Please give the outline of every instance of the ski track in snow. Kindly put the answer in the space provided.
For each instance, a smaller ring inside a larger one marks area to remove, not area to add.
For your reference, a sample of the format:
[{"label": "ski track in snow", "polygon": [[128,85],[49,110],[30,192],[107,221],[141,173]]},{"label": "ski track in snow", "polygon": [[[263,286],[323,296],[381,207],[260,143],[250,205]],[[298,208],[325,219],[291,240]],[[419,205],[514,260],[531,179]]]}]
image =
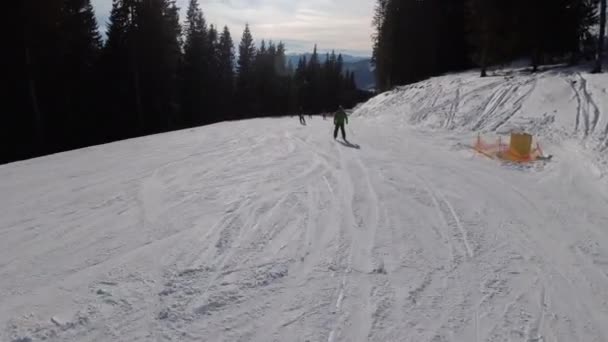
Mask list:
[{"label": "ski track in snow", "polygon": [[[608,99],[605,76],[558,70],[534,75],[517,74],[479,79],[474,73],[452,74],[411,85],[380,95],[357,108],[348,127],[349,138],[361,148],[353,148],[331,139],[331,121],[315,117],[302,127],[295,118],[261,119],[226,123],[126,141],[0,166],[0,341],[382,341],[441,342],[464,341],[608,341],[608,189],[604,178],[608,168],[603,152],[608,144]],[[504,165],[480,157],[467,148],[479,131],[495,134],[523,127],[537,135],[547,150],[556,155],[552,163],[527,168]]]}]

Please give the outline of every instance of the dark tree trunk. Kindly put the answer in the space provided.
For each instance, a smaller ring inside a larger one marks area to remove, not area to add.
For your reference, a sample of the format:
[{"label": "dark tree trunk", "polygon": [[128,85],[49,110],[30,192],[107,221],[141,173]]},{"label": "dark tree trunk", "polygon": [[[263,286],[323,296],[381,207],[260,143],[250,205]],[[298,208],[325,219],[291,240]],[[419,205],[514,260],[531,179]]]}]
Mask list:
[{"label": "dark tree trunk", "polygon": [[489,53],[490,45],[490,39],[488,29],[487,21],[485,20],[484,19],[483,30],[486,31],[482,33],[483,37],[483,44],[481,54],[480,62],[481,72],[480,77],[486,77],[487,75],[487,70]]},{"label": "dark tree trunk", "polygon": [[604,44],[606,24],[606,12],[607,0],[601,0],[600,13],[600,30],[598,40],[598,48],[596,60],[596,65],[594,71],[598,73],[602,71],[603,55],[604,49]]},{"label": "dark tree trunk", "polygon": [[487,51],[488,47],[486,46],[485,45],[482,52],[481,63],[481,72],[480,77],[486,77],[487,75]]},{"label": "dark tree trunk", "polygon": [[538,71],[538,68],[541,62],[541,54],[538,48],[536,46],[533,50],[531,59],[532,61],[532,72],[534,72],[534,73]]},{"label": "dark tree trunk", "polygon": [[25,49],[25,56],[28,82],[28,86],[30,101],[34,115],[34,124],[36,143],[38,148],[42,151],[44,144],[44,132],[42,119],[42,115],[40,111],[37,94],[36,85],[33,74],[33,67],[31,59],[30,51],[27,46]]},{"label": "dark tree trunk", "polygon": [[144,134],[145,129],[142,105],[141,97],[141,93],[139,71],[138,64],[134,61],[132,65],[133,73],[133,81],[135,101],[136,106],[137,116],[136,130],[137,134]]}]

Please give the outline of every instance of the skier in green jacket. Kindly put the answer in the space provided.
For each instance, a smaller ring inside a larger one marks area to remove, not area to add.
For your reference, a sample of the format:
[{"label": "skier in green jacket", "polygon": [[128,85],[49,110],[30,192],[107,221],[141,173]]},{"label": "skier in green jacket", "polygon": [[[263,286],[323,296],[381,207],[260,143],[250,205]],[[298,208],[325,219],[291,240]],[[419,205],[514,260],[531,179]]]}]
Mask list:
[{"label": "skier in green jacket", "polygon": [[338,110],[334,115],[334,123],[335,127],[334,132],[334,139],[337,139],[338,131],[340,129],[341,129],[342,137],[344,141],[348,141],[346,139],[345,128],[345,124],[348,124],[348,117],[343,107],[341,106],[340,105]]}]

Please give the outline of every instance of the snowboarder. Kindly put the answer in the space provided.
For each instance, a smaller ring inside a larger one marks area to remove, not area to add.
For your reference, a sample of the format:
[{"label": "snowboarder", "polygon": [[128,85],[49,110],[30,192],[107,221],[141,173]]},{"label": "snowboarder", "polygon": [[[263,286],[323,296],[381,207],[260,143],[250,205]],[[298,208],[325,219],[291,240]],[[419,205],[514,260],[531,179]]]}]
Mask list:
[{"label": "snowboarder", "polygon": [[348,124],[348,117],[343,107],[340,105],[338,110],[334,115],[334,123],[335,127],[334,132],[334,139],[337,139],[338,132],[339,128],[341,131],[343,140],[346,141],[345,126],[345,124]]}]

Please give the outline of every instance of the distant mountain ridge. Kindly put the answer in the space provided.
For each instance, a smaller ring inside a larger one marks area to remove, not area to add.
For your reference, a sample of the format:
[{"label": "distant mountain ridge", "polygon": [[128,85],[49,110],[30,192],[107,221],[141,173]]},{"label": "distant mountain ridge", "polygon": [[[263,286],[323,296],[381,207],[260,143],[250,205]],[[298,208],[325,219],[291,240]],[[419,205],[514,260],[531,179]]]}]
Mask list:
[{"label": "distant mountain ridge", "polygon": [[[346,54],[342,54],[344,65],[344,71],[353,71],[355,74],[355,81],[358,88],[365,90],[374,90],[376,86],[374,74],[374,68],[371,63],[371,57],[357,56]],[[308,61],[313,53],[305,53],[303,54],[287,54],[287,62],[292,64],[294,68],[297,67],[298,62],[302,56],[305,56]],[[325,62],[327,56],[326,53],[319,53],[319,59],[321,63]]]},{"label": "distant mountain ridge", "polygon": [[[370,60],[372,57],[364,56],[357,56],[346,54],[342,54],[343,59],[345,63],[353,63],[358,62],[364,60]],[[300,54],[292,53],[287,55],[287,62],[291,61],[295,67],[298,61],[303,55],[309,60],[313,53],[306,53]],[[326,53],[319,53],[319,58],[321,62],[324,62],[326,58]],[[338,55],[338,53],[335,54]]]},{"label": "distant mountain ridge", "polygon": [[344,64],[344,68],[355,73],[355,80],[356,84],[359,89],[371,91],[375,90],[376,86],[374,71],[375,69],[371,63],[371,59],[365,59],[357,62],[347,63]]}]

